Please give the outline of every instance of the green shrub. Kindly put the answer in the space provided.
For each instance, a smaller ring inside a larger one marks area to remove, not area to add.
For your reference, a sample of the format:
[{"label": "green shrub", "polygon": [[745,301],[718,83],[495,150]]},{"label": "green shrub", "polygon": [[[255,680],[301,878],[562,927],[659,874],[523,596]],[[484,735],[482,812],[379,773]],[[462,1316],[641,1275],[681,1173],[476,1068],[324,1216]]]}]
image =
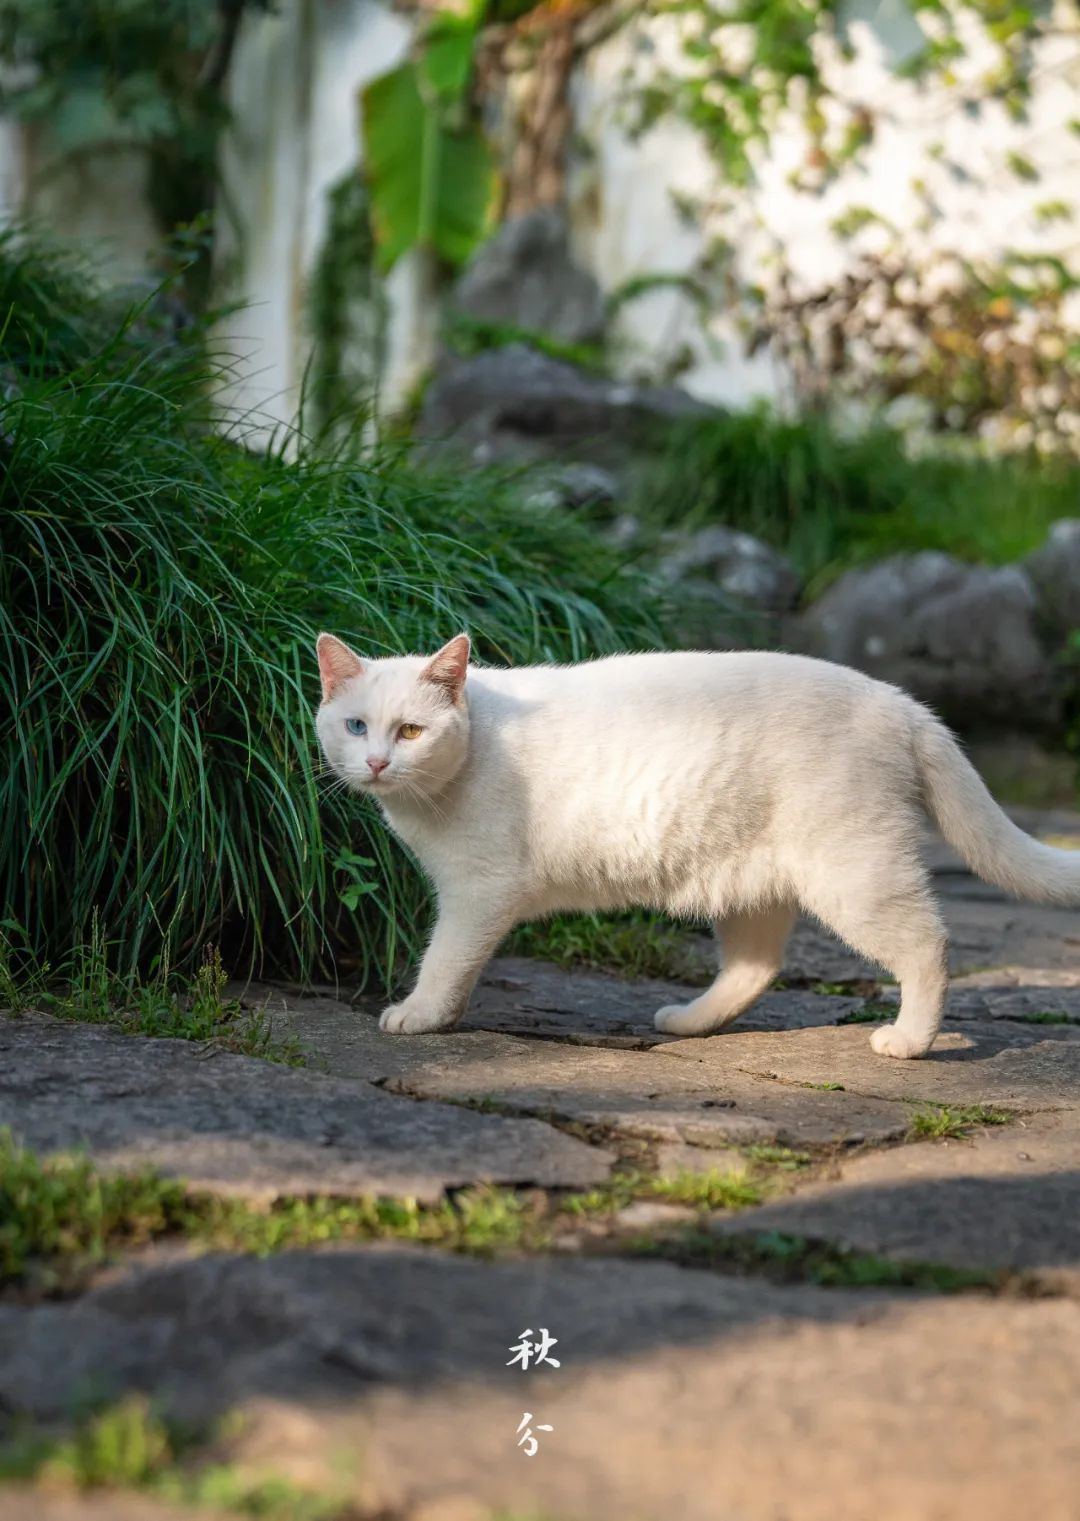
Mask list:
[{"label": "green shrub", "polygon": [[190,966],[214,943],[234,968],[242,961],[307,977],[334,960],[352,976],[389,975],[418,935],[424,892],[377,815],[320,778],[310,714],[317,696],[312,639],[325,626],[374,654],[435,647],[458,628],[470,628],[482,660],[577,659],[626,644],[654,646],[661,635],[653,593],[584,527],[561,515],[518,512],[509,498],[485,479],[421,479],[401,460],[364,461],[351,454],[321,455],[291,434],[266,455],[245,447],[251,429],[240,419],[225,438],[208,427],[227,362],[212,360],[200,332],[176,337],[167,301],[155,301],[116,324],[107,301],[71,261],[11,233],[0,241],[0,692],[9,713],[0,750],[0,917],[22,928],[29,954],[64,964],[97,915],[119,967]]},{"label": "green shrub", "polygon": [[658,523],[694,526],[717,521],[752,532],[786,550],[810,579],[826,577],[853,560],[903,550],[938,549],[972,559],[1005,563],[1034,549],[1055,519],[1075,514],[1080,487],[1080,464],[1020,457],[996,459],[956,454],[912,456],[899,433],[881,426],[851,437],[842,436],[824,417],[785,422],[761,411],[679,423],[672,431],[667,446],[640,478],[636,509]]}]

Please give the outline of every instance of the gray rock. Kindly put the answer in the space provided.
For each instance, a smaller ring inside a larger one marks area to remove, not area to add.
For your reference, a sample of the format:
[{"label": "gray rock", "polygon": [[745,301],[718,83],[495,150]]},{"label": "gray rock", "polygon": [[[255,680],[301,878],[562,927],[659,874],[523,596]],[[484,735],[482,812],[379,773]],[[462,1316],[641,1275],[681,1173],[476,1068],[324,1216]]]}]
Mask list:
[{"label": "gray rock", "polygon": [[[419,1508],[473,1501],[477,1512],[664,1521],[675,1510],[681,1521],[835,1521],[838,1516],[894,1521],[962,1514],[1000,1521],[1027,1514],[1063,1521],[1074,1514],[1080,1478],[1080,1320],[1070,1300],[921,1295],[777,1285],[652,1263],[576,1259],[492,1264],[397,1249],[348,1249],[286,1253],[263,1260],[216,1255],[162,1266],[151,1262],[66,1302],[0,1305],[0,1396],[8,1413],[66,1420],[79,1387],[144,1393],[178,1415],[200,1422],[232,1407],[239,1417],[216,1446],[215,1458],[309,1486],[317,1479],[364,1515],[416,1516]],[[561,1366],[506,1367],[521,1332],[549,1327]],[[516,1445],[525,1410],[543,1430],[534,1459]]]},{"label": "gray rock", "polygon": [[597,280],[574,261],[570,252],[566,217],[560,210],[548,206],[504,223],[469,261],[451,297],[451,309],[478,320],[545,334],[568,343],[595,343],[603,338],[605,322],[604,298]]},{"label": "gray rock", "polygon": [[529,462],[554,458],[585,460],[609,467],[621,464],[669,422],[685,416],[709,415],[711,410],[677,388],[640,385],[608,379],[517,343],[466,358],[447,358],[427,391],[416,435],[432,448],[464,453],[476,463]]},{"label": "gray rock", "polygon": [[1035,588],[1039,622],[1048,638],[1059,644],[1080,628],[1080,519],[1063,519],[1052,526],[1045,542],[1022,563]]},{"label": "gray rock", "polygon": [[800,595],[801,581],[793,566],[785,557],[751,534],[712,524],[675,543],[661,563],[661,571],[669,580],[714,586],[727,597],[769,612],[782,613],[794,607]]},{"label": "gray rock", "polygon": [[718,1232],[775,1231],[825,1240],[840,1246],[909,1260],[998,1269],[1048,1270],[1054,1276],[1067,1273],[1080,1287],[1080,1109],[1032,1115],[1007,1126],[977,1129],[966,1139],[914,1144],[840,1162],[839,1174],[801,1189],[797,1196],[715,1222]]},{"label": "gray rock", "polygon": [[[499,1037],[536,1037],[599,1047],[644,1049],[676,1038],[656,1031],[652,1018],[659,1007],[693,998],[695,990],[681,983],[651,979],[627,979],[596,971],[570,971],[546,962],[520,957],[502,957],[493,961],[482,976],[460,1025],[453,1032],[394,1041],[380,1035],[371,1014],[333,998],[285,995],[279,990],[253,985],[239,991],[249,1004],[267,1009],[279,1031],[293,1035],[334,1074],[362,1076],[373,1082],[405,1073],[436,1056],[476,1064],[498,1057],[507,1047]],[[742,1019],[740,1027],[771,1030],[837,1023],[863,1004],[861,997],[820,994],[794,989],[766,993]],[[513,1041],[512,1050],[525,1049],[521,1040]]]},{"label": "gray rock", "polygon": [[[38,1486],[5,1484],[3,1494],[3,1521],[192,1521],[192,1511],[185,1506],[164,1501],[151,1495],[108,1488],[105,1492],[83,1491],[52,1491]],[[235,1521],[235,1511],[207,1510],[200,1505],[197,1512],[198,1521]]]},{"label": "gray rock", "polygon": [[1080,1041],[1048,1039],[1042,1028],[1000,1021],[967,1021],[940,1034],[928,1057],[911,1063],[878,1058],[869,1047],[867,1026],[797,1030],[780,1034],[731,1032],[717,1037],[671,1041],[650,1052],[655,1063],[690,1061],[694,1068],[689,1083],[700,1088],[734,1082],[740,1072],[786,1084],[842,1083],[844,1092],[818,1095],[842,1102],[855,1095],[905,1103],[970,1104],[987,1103],[1008,1108],[1050,1110],[1080,1108]]},{"label": "gray rock", "polygon": [[1021,567],[991,568],[967,565],[947,555],[929,551],[912,555],[897,555],[872,566],[848,571],[801,619],[797,639],[806,652],[855,667],[899,685],[931,704],[950,721],[964,728],[1028,726],[1052,729],[1060,718],[1061,703],[1050,660],[1037,635],[1035,591]]},{"label": "gray rock", "polygon": [[535,1120],[517,1120],[445,1106],[405,1103],[365,1082],[348,1082],[251,1058],[210,1051],[183,1041],[126,1037],[101,1026],[71,1024],[38,1015],[0,1020],[0,1122],[25,1144],[43,1153],[81,1147],[104,1169],[126,1172],[151,1167],[200,1187],[262,1199],[288,1194],[399,1195],[435,1201],[447,1187],[480,1181],[580,1185],[606,1178],[613,1158]]},{"label": "gray rock", "polygon": [[[503,1050],[480,1064],[436,1057],[387,1083],[388,1089],[420,1097],[494,1102],[510,1109],[597,1125],[632,1137],[713,1147],[747,1143],[830,1144],[899,1138],[909,1126],[907,1105],[841,1092],[798,1087],[774,1081],[770,1073],[749,1073],[726,1048],[735,1037],[724,1035],[705,1041],[672,1041],[643,1052],[597,1048],[581,1051],[552,1042],[508,1041]],[[743,1040],[794,1042],[802,1031],[778,1035],[743,1036]],[[843,1050],[845,1031],[829,1029],[826,1035]],[[693,1059],[699,1046],[708,1048],[708,1059]],[[666,1053],[684,1051],[688,1059],[670,1060]],[[864,1029],[858,1031],[869,1056]]]},{"label": "gray rock", "polygon": [[611,471],[586,463],[569,463],[554,470],[545,472],[540,487],[525,498],[525,507],[550,509],[559,507],[573,509],[593,507],[612,507],[620,496],[619,482]]}]

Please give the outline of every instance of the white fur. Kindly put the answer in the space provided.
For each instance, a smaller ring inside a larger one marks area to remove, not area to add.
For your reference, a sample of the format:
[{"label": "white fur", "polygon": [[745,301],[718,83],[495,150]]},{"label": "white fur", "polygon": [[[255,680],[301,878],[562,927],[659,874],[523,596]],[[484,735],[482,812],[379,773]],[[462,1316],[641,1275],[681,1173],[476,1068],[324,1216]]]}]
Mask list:
[{"label": "white fur", "polygon": [[[438,919],[413,992],[381,1017],[386,1031],[441,1029],[456,1022],[486,961],[513,924],[561,910],[606,910],[638,905],[712,920],[722,943],[725,967],[714,984],[685,1006],[660,1009],[657,1028],[685,1035],[720,1030],[753,1002],[780,971],[786,938],[798,912],[811,914],[899,980],[903,999],[897,1023],[874,1030],[870,1043],[879,1054],[912,1058],[928,1051],[939,1029],[946,986],[945,934],[917,845],[923,807],[977,873],[1018,895],[1080,905],[1080,858],[1037,843],[1008,822],[940,722],[904,693],[846,668],[796,656],[750,652],[646,654],[614,657],[569,667],[469,668],[463,693],[432,684],[424,657],[369,661],[333,688],[318,712],[318,733],[330,767],[356,787],[374,792],[391,826],[417,856],[438,891]],[[374,746],[392,762],[377,784],[367,781],[366,755]],[[402,721],[426,725],[419,740],[392,740]],[[346,734],[346,717],[366,719],[370,734],[360,741]]]}]

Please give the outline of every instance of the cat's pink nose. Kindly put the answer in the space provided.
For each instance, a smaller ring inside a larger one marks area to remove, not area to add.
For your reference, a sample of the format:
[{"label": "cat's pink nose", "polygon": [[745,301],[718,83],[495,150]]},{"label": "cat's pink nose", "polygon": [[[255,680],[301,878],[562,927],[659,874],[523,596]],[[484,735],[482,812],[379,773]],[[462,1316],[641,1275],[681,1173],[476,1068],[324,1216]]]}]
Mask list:
[{"label": "cat's pink nose", "polygon": [[377,778],[389,765],[389,760],[385,758],[368,756],[367,763],[373,776]]}]

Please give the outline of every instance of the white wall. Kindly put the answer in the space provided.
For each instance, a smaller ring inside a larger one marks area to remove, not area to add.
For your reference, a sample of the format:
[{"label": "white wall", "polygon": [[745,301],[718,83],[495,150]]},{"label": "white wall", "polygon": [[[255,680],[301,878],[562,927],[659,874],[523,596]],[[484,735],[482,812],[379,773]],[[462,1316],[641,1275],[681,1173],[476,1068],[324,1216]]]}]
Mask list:
[{"label": "white wall", "polygon": [[[230,79],[230,104],[236,124],[228,136],[222,162],[226,216],[220,242],[219,285],[223,293],[247,304],[222,326],[223,344],[242,361],[226,400],[249,419],[257,416],[268,430],[294,418],[312,345],[307,317],[307,283],[326,232],[328,190],[361,159],[360,90],[371,80],[402,61],[411,33],[405,20],[369,0],[299,0],[270,14],[247,14],[239,40]],[[412,326],[406,269],[395,278],[389,385],[400,390]]]},{"label": "white wall", "polygon": [[[1048,201],[1076,201],[1080,219],[1080,137],[1068,124],[1080,116],[1080,27],[1065,5],[1060,6],[1062,34],[1046,38],[1036,51],[1029,121],[1014,123],[1001,104],[987,104],[975,118],[958,101],[959,90],[904,81],[893,70],[920,46],[921,33],[902,0],[849,0],[843,18],[856,55],[848,62],[834,48],[820,50],[830,84],[845,98],[873,109],[877,124],[875,139],[863,156],[818,193],[799,192],[789,181],[804,163],[808,138],[794,111],[782,122],[758,168],[758,184],[749,192],[726,193],[722,175],[685,123],[666,117],[636,142],[624,130],[627,81],[654,69],[656,59],[678,60],[678,18],[654,16],[624,29],[587,57],[576,83],[576,123],[591,149],[571,178],[571,210],[579,248],[607,290],[649,273],[691,274],[714,237],[735,244],[741,275],[768,285],[779,249],[805,289],[834,283],[860,251],[882,250],[888,234],[872,225],[847,243],[831,231],[831,224],[852,206],[867,207],[900,228],[905,250],[917,260],[937,249],[992,261],[1011,249],[1056,253],[1080,268],[1080,221],[1041,223],[1035,209]],[[783,395],[783,378],[767,355],[744,358],[734,322],[720,312],[704,331],[697,305],[676,291],[658,290],[624,308],[621,332],[628,349],[662,364],[689,347],[695,360],[681,381],[701,397],[736,404]],[[956,66],[962,79],[976,83],[995,58],[972,31],[969,55]],[[688,227],[676,208],[672,190],[702,203],[698,225]],[[1007,167],[1012,151],[1033,163],[1039,179],[1028,184]],[[913,186],[921,178],[936,212],[925,227],[926,203]]]},{"label": "white wall", "polygon": [[[590,151],[573,156],[567,183],[576,250],[608,292],[641,275],[693,273],[715,237],[734,243],[743,275],[768,282],[778,248],[808,287],[834,280],[860,250],[882,245],[882,229],[870,227],[845,244],[829,225],[853,205],[869,207],[901,228],[905,249],[919,254],[940,248],[992,259],[1010,247],[1053,252],[1080,263],[1080,222],[1039,223],[1038,205],[1080,196],[1080,136],[1067,125],[1080,116],[1080,33],[1066,0],[1060,3],[1061,33],[1044,39],[1036,53],[1030,120],[1015,124],[1000,105],[988,104],[975,119],[958,102],[955,90],[904,82],[892,70],[919,44],[919,30],[902,0],[850,0],[843,20],[856,55],[849,61],[823,43],[822,57],[831,82],[849,99],[873,107],[878,134],[866,155],[818,193],[798,192],[789,181],[805,155],[806,137],[794,111],[776,133],[752,191],[729,193],[715,163],[686,124],[667,117],[637,140],[625,131],[628,84],[663,60],[678,64],[680,18],[669,15],[634,21],[585,56],[571,87],[576,135]],[[225,195],[218,276],[222,292],[247,304],[224,325],[222,337],[242,361],[229,394],[233,406],[272,427],[293,417],[311,347],[306,308],[308,278],[326,232],[327,190],[362,158],[359,94],[366,82],[398,64],[409,46],[412,21],[372,0],[293,0],[273,14],[245,18],[231,76],[230,101],[236,120],[222,158]],[[693,361],[681,379],[699,396],[732,404],[784,396],[784,376],[766,353],[746,359],[733,313],[717,312],[704,327],[698,307],[677,290],[657,289],[624,307],[620,331],[622,362],[627,371],[662,370],[687,350]],[[0,122],[0,207],[36,209],[65,235],[111,241],[122,272],[140,266],[154,240],[136,163],[107,160],[35,190],[34,171],[47,147],[17,125]],[[389,404],[403,397],[430,357],[437,314],[419,291],[418,270],[406,258],[390,275],[389,362],[382,395]],[[1039,171],[1035,184],[1018,179],[1006,165],[1009,152],[1022,153]],[[959,68],[975,81],[993,59],[977,46]],[[701,207],[691,226],[676,209],[673,191]],[[922,178],[936,212],[925,226],[926,206],[912,184]]]}]

